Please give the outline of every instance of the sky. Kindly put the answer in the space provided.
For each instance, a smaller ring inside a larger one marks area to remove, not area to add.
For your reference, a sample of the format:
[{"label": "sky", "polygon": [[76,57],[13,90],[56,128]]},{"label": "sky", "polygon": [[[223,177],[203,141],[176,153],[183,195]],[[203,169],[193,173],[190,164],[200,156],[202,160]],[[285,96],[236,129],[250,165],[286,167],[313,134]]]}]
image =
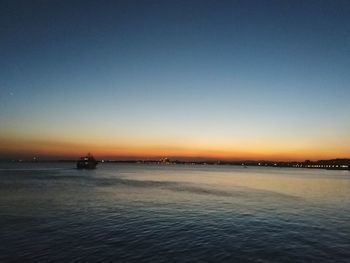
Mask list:
[{"label": "sky", "polygon": [[0,0],[0,158],[74,158],[91,152],[99,158],[123,159],[168,157],[189,159],[208,158],[233,160],[242,159],[290,160],[345,158],[350,156],[350,1],[307,1],[204,1],[166,1],[32,1]]}]

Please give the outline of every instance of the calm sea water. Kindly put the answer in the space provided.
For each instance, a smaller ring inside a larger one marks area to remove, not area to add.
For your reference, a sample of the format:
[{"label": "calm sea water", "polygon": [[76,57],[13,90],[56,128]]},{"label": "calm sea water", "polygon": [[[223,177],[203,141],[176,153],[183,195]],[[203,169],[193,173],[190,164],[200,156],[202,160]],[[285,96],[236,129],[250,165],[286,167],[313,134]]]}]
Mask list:
[{"label": "calm sea water", "polygon": [[181,262],[350,262],[350,171],[338,171],[268,168],[244,168],[232,166],[151,165],[101,164],[95,171],[83,171],[74,169],[74,164],[3,164],[0,168],[0,262]]}]

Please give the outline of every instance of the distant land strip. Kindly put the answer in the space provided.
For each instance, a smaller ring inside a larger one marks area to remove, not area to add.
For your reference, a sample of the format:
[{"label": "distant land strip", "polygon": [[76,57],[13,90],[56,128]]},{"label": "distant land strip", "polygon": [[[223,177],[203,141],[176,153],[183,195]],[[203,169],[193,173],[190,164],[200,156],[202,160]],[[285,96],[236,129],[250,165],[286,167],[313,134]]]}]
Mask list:
[{"label": "distant land strip", "polygon": [[[317,169],[340,170],[350,170],[350,159],[339,159],[341,158],[326,160],[318,160],[316,161],[306,160],[302,162],[300,161],[271,161],[262,160],[258,161],[254,160],[227,161],[223,160],[193,161],[173,160],[169,158],[162,158],[155,160],[112,160],[114,159],[99,160],[100,163],[117,163],[140,164],[153,164],[168,165],[172,164],[201,165],[232,165],[245,167],[252,166],[262,167],[293,168],[304,168]],[[6,159],[0,160],[2,162],[41,162],[76,162],[76,160],[47,160],[36,158],[31,159],[27,160],[18,159],[20,160],[10,160]]]}]

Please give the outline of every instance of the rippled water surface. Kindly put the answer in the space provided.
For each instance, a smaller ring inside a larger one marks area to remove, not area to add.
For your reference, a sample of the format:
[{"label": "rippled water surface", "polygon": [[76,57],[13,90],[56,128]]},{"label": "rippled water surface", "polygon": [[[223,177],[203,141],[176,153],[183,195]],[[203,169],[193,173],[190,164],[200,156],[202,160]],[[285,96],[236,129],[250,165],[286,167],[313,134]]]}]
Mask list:
[{"label": "rippled water surface", "polygon": [[2,164],[0,167],[0,262],[167,262],[350,262],[350,171],[338,171],[268,168],[244,168],[232,166],[149,165],[102,164],[94,171],[75,170],[72,163],[34,164]]}]

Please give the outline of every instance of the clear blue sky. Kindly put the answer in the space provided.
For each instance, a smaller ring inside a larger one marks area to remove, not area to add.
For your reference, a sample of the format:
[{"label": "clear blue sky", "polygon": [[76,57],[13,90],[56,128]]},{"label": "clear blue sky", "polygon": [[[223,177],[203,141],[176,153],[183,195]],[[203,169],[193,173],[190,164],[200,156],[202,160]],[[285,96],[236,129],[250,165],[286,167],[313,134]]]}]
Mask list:
[{"label": "clear blue sky", "polygon": [[[260,158],[304,158],[340,157],[350,155],[350,1],[336,1],[4,1],[0,2],[0,138],[5,144],[0,150],[0,155],[33,154],[60,155],[76,146],[92,149],[103,155],[103,146],[108,148],[106,155],[130,156],[163,155],[249,157]],[[92,145],[91,142],[100,142],[100,146]],[[269,147],[265,156],[263,147]]]}]

